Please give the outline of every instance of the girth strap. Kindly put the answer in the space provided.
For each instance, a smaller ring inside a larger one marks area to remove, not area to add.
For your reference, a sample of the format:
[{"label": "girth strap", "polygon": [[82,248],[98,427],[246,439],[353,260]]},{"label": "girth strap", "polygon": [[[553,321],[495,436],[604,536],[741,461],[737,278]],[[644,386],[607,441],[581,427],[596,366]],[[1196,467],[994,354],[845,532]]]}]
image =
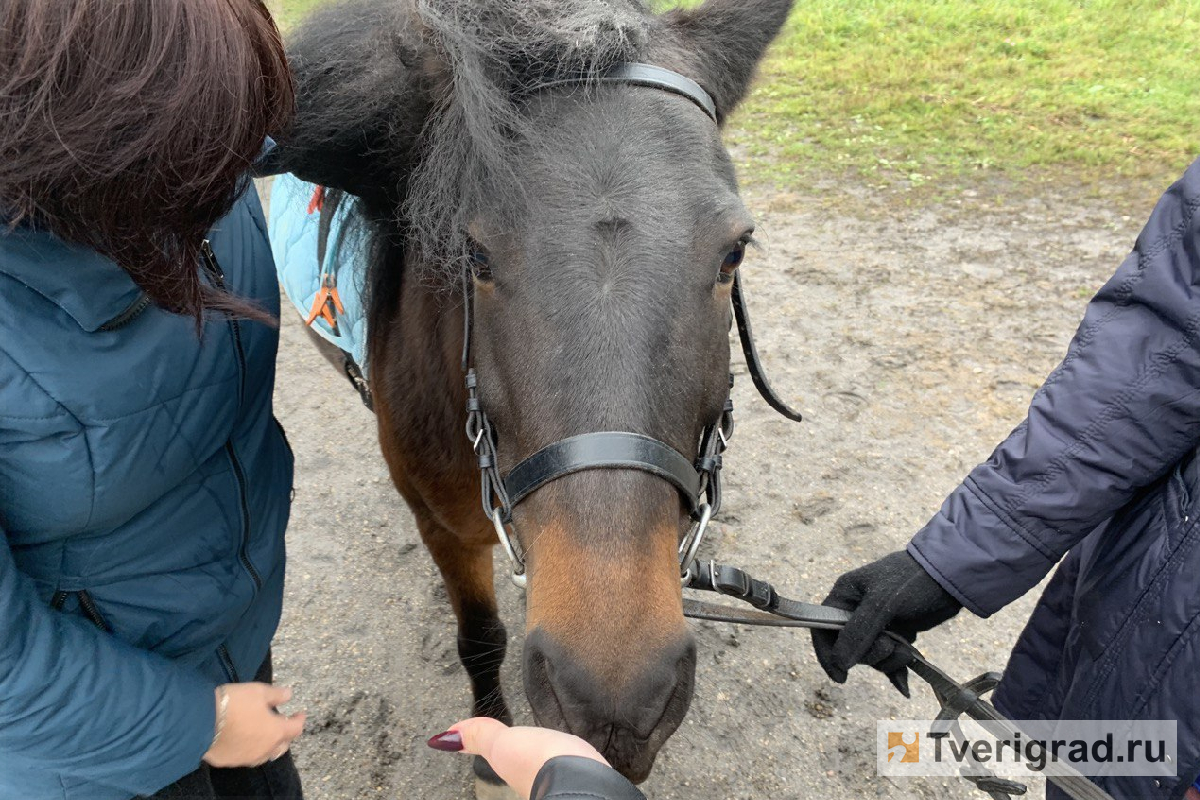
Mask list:
[{"label": "girth strap", "polygon": [[687,458],[669,445],[644,435],[627,432],[594,432],[557,441],[539,450],[518,464],[502,479],[511,505],[515,506],[525,497],[544,485],[567,475],[588,470],[609,468],[642,470],[666,480],[675,486],[692,512],[697,509],[701,487],[701,474]]}]

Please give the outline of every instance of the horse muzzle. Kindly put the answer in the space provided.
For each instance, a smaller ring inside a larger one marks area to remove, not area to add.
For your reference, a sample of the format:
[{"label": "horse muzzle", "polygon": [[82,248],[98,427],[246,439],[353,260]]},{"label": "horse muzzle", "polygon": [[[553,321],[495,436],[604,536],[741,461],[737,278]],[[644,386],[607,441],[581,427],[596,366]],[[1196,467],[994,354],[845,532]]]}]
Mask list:
[{"label": "horse muzzle", "polygon": [[[539,627],[530,632],[526,640],[523,671],[526,690],[537,724],[573,733],[589,742],[624,776],[638,784],[648,777],[660,749],[685,718],[693,693],[696,658],[695,641],[685,629],[668,641],[630,650],[629,642],[613,643],[609,653],[595,654],[595,648],[605,646],[603,642],[589,641],[589,653],[575,652],[556,637]],[[635,657],[638,663],[612,663],[610,657],[618,651]],[[590,665],[595,663],[606,664],[601,674]]]}]

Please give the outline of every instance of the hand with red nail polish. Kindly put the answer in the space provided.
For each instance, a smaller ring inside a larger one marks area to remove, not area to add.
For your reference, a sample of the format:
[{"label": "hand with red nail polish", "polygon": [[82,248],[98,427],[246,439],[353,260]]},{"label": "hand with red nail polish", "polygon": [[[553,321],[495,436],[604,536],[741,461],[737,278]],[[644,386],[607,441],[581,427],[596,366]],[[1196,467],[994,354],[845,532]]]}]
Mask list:
[{"label": "hand with red nail polish", "polygon": [[446,732],[433,737],[426,743],[432,748],[447,752],[459,752],[482,756],[503,780],[523,798],[529,797],[534,781],[546,761],[559,756],[580,756],[607,765],[607,761],[588,743],[576,736],[543,728],[529,727],[510,727],[497,720],[489,718],[474,718],[457,723]]},{"label": "hand with red nail polish", "polygon": [[433,749],[445,752],[461,752],[463,749],[463,742],[462,735],[456,731],[451,730],[431,737],[427,742],[427,746]]}]

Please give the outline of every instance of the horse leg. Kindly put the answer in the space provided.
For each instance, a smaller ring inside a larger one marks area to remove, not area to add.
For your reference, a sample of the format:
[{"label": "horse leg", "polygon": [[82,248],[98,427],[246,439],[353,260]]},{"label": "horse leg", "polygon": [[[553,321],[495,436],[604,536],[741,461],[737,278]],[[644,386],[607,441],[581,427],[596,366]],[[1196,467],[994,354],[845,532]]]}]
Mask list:
[{"label": "horse leg", "polygon": [[[474,701],[474,715],[491,717],[511,725],[512,717],[504,698],[500,682],[500,669],[506,654],[507,632],[498,615],[493,578],[493,545],[462,541],[454,534],[431,520],[425,520],[420,526],[422,537],[442,575],[449,599],[458,621],[457,653],[470,678]],[[502,782],[483,758],[475,757],[473,767],[478,780],[492,787],[503,786]],[[488,786],[477,786],[477,798],[507,796],[490,792]]]}]

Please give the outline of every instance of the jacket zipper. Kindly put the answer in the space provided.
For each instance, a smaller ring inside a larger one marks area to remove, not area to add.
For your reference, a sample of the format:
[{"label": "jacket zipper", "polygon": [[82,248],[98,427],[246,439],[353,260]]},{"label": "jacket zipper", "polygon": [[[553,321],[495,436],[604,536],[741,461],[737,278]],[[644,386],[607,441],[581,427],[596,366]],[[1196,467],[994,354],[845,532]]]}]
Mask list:
[{"label": "jacket zipper", "polygon": [[[234,317],[227,317],[231,330],[238,361],[239,373],[239,407],[244,401],[246,361],[239,320]],[[201,250],[201,259],[203,267],[218,288],[224,291],[226,287],[223,272],[209,242],[206,238],[202,243]]]},{"label": "jacket zipper", "polygon": [[82,590],[76,593],[82,609],[85,615],[96,627],[105,632],[111,633],[111,629],[105,621],[99,611],[94,601],[87,592]]},{"label": "jacket zipper", "polygon": [[[256,592],[262,589],[262,578],[248,556],[247,549],[250,536],[251,520],[248,503],[245,473],[236,452],[231,438],[224,446],[233,469],[238,489],[242,519],[241,523],[242,533],[239,549],[239,561],[253,581]],[[228,316],[238,363],[238,388],[239,408],[244,404],[246,365],[246,359],[239,321],[234,317]],[[218,289],[225,290],[224,274],[209,242],[206,238],[201,245],[201,262]],[[222,644],[217,649],[218,656],[230,682],[237,683],[241,681],[226,645]]]},{"label": "jacket zipper", "polygon": [[[74,592],[84,616],[98,628],[107,633],[111,633],[112,629],[104,619],[94,601],[85,590]],[[49,603],[51,610],[60,611],[65,607],[65,602],[69,595],[68,591],[56,590]]]},{"label": "jacket zipper", "polygon": [[[246,479],[241,463],[237,456],[231,439],[225,443],[226,452],[233,467],[238,488],[240,505],[242,514],[242,534],[239,549],[239,560],[253,581],[256,591],[262,589],[262,579],[249,558],[247,552],[251,523],[247,497]],[[238,362],[239,392],[239,406],[243,403],[246,367],[246,361],[239,323],[236,318],[228,317]],[[203,267],[218,288],[224,290],[225,286],[224,275],[209,241],[205,239],[201,246],[201,259]]]},{"label": "jacket zipper", "polygon": [[222,666],[225,671],[230,683],[240,683],[237,669],[234,665],[226,645],[222,644],[217,649],[217,654]]},{"label": "jacket zipper", "polygon": [[151,299],[143,292],[128,307],[115,317],[101,326],[98,330],[104,332],[109,332],[117,330],[129,324],[151,305]]},{"label": "jacket zipper", "polygon": [[262,579],[249,558],[247,551],[248,542],[250,537],[250,526],[251,522],[247,498],[246,483],[245,475],[241,464],[236,454],[232,441],[227,441],[225,447],[229,459],[233,467],[238,488],[242,519],[242,535],[239,550],[239,559],[254,583],[256,591],[262,589]]}]

